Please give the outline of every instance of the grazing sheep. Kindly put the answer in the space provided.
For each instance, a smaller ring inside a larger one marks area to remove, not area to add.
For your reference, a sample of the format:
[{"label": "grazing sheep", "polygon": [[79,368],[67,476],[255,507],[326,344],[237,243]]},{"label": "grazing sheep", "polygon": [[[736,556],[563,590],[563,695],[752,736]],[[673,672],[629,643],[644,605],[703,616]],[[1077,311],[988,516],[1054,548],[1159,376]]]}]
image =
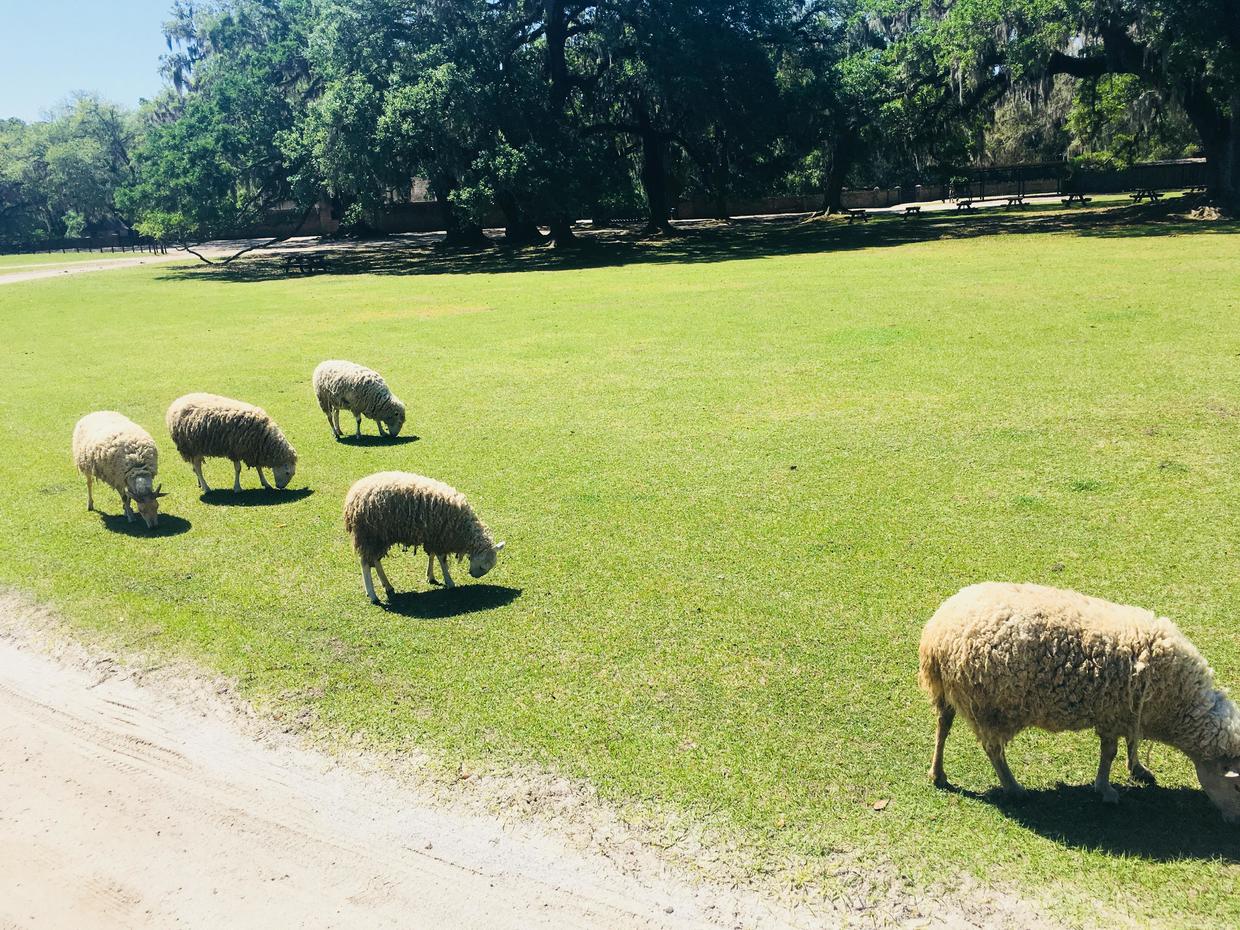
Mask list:
[{"label": "grazing sheep", "polygon": [[1119,605],[1073,592],[1029,584],[987,583],[967,587],[944,602],[924,628],[920,644],[920,682],[939,715],[931,772],[936,787],[947,786],[942,752],[956,712],[967,718],[993,765],[1005,792],[1016,797],[1026,793],[1010,772],[1005,756],[1006,743],[1028,726],[1053,731],[1094,729],[1101,740],[1101,755],[1094,787],[1108,803],[1119,800],[1108,776],[1120,736],[1126,739],[1128,767],[1133,779],[1152,784],[1155,778],[1137,760],[1139,742],[1143,736],[1178,748],[1194,762],[1201,785],[1229,822],[1240,820],[1240,710],[1214,685],[1213,672],[1199,652],[1171,621],[1139,608]]},{"label": "grazing sheep", "polygon": [[182,458],[193,466],[201,491],[210,492],[202,472],[202,462],[205,457],[225,457],[234,463],[234,492],[241,492],[240,475],[242,464],[257,469],[262,487],[272,489],[263,472],[263,468],[271,468],[277,489],[285,488],[296,472],[296,453],[277,426],[263,409],[243,402],[207,393],[192,393],[179,398],[172,403],[166,414],[167,427]]},{"label": "grazing sheep", "polygon": [[504,542],[497,543],[462,494],[442,482],[407,472],[380,472],[358,480],[349,490],[344,505],[345,525],[361,561],[364,589],[372,602],[378,603],[371,575],[371,567],[375,569],[389,598],[395,593],[380,563],[395,544],[414,549],[420,546],[428,556],[427,581],[435,585],[434,560],[438,557],[447,589],[455,586],[448,569],[447,556],[469,557],[469,575],[479,579],[493,568]]},{"label": "grazing sheep", "polygon": [[88,494],[88,510],[93,510],[93,482],[96,477],[119,492],[127,521],[134,522],[131,499],[148,528],[158,525],[158,498],[166,495],[154,483],[158,465],[157,447],[150,434],[122,414],[112,411],[99,411],[84,416],[76,423],[72,440],[72,453],[77,469],[86,477]]},{"label": "grazing sheep", "polygon": [[319,364],[314,371],[312,380],[318,403],[327,417],[335,438],[339,440],[343,436],[339,421],[341,409],[349,410],[356,418],[357,430],[356,435],[361,436],[361,422],[363,415],[376,421],[380,435],[398,436],[405,421],[405,404],[393,395],[383,378],[375,371],[348,361],[328,360]]}]

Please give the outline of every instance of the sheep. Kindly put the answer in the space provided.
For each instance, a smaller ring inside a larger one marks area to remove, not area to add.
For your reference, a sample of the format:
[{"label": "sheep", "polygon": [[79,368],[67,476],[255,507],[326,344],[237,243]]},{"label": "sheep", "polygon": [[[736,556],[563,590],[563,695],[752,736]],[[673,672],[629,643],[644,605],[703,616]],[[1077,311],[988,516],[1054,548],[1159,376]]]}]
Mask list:
[{"label": "sheep", "polygon": [[405,404],[393,395],[383,378],[375,371],[348,361],[328,360],[319,364],[313,372],[312,382],[319,405],[326,415],[336,440],[343,436],[339,421],[340,409],[347,409],[356,417],[356,436],[361,436],[361,419],[365,416],[376,421],[380,435],[397,436],[405,421]]},{"label": "sheep", "polygon": [[1128,769],[1134,780],[1152,785],[1156,779],[1138,760],[1138,745],[1143,736],[1176,747],[1193,761],[1201,786],[1229,822],[1240,822],[1240,710],[1214,684],[1213,672],[1199,652],[1171,621],[1139,608],[1120,605],[1070,591],[1030,584],[984,583],[967,587],[944,602],[925,626],[919,648],[919,680],[938,715],[930,775],[936,787],[948,787],[943,764],[944,745],[957,711],[970,723],[1009,797],[1027,794],[1008,768],[1004,747],[1020,731],[1030,726],[1052,731],[1095,729],[1100,741],[1100,760],[1094,787],[1105,802],[1116,803],[1119,795],[1108,779],[1120,736],[1126,739]]},{"label": "sheep", "polygon": [[395,592],[380,563],[394,545],[415,549],[420,546],[428,556],[427,581],[435,585],[434,562],[438,557],[446,589],[456,587],[448,570],[447,556],[469,557],[469,575],[480,579],[494,567],[505,542],[497,542],[462,494],[442,482],[407,472],[380,472],[355,481],[347,494],[344,506],[344,523],[360,560],[365,593],[374,604],[379,602],[374,590],[371,571],[374,567],[390,601]]},{"label": "sheep", "polygon": [[241,492],[240,475],[242,464],[256,469],[263,488],[271,489],[262,469],[271,468],[277,489],[284,489],[295,474],[297,454],[278,427],[263,409],[240,401],[207,393],[191,393],[178,398],[169,407],[166,416],[167,427],[181,457],[192,465],[201,490],[207,494],[211,491],[201,471],[204,457],[222,457],[230,459],[234,466],[234,492]]},{"label": "sheep", "polygon": [[98,411],[83,416],[76,424],[72,439],[72,453],[77,469],[87,480],[88,510],[93,512],[93,481],[98,478],[118,491],[128,523],[135,521],[131,501],[136,503],[138,512],[149,529],[158,525],[158,499],[166,495],[154,483],[158,466],[157,448],[151,435],[124,415],[114,411]]}]

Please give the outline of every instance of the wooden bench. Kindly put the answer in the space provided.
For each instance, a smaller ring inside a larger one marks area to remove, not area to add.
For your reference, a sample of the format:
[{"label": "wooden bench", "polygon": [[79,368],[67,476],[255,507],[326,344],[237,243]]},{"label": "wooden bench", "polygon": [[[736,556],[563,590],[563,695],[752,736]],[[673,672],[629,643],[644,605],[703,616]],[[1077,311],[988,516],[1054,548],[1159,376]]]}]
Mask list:
[{"label": "wooden bench", "polygon": [[963,211],[973,211],[974,201],[971,199],[963,199],[956,202],[956,209],[958,212]]},{"label": "wooden bench", "polygon": [[868,222],[869,218],[869,212],[865,209],[848,209],[849,220],[849,225],[857,221]]},{"label": "wooden bench", "polygon": [[1135,204],[1144,199],[1148,199],[1151,203],[1155,202],[1162,197],[1161,193],[1154,189],[1136,189],[1129,195]]},{"label": "wooden bench", "polygon": [[296,254],[287,256],[284,263],[284,273],[290,273],[295,268],[304,275],[319,271],[326,271],[327,266],[325,258],[321,255],[315,254]]},{"label": "wooden bench", "polygon": [[1207,185],[1193,185],[1195,186],[1188,187],[1185,192],[1188,193],[1207,193]]},{"label": "wooden bench", "polygon": [[906,219],[912,216],[919,216],[921,212],[921,205],[909,205],[904,207],[903,215]]},{"label": "wooden bench", "polygon": [[1076,204],[1083,206],[1091,202],[1092,198],[1079,193],[1073,193],[1062,199],[1062,202],[1067,206],[1072,206]]},{"label": "wooden bench", "polygon": [[1024,195],[1008,196],[1006,204],[1007,208],[1019,207],[1023,209],[1027,206]]}]

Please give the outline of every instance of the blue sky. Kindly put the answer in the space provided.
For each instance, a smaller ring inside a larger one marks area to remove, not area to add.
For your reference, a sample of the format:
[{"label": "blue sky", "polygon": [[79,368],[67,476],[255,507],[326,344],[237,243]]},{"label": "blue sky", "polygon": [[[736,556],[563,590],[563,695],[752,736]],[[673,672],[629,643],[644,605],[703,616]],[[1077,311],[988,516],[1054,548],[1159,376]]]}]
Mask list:
[{"label": "blue sky", "polygon": [[32,121],[76,90],[93,90],[118,103],[133,107],[141,97],[153,97],[160,88],[159,57],[166,49],[161,30],[173,0],[0,0],[0,118],[15,117]]}]

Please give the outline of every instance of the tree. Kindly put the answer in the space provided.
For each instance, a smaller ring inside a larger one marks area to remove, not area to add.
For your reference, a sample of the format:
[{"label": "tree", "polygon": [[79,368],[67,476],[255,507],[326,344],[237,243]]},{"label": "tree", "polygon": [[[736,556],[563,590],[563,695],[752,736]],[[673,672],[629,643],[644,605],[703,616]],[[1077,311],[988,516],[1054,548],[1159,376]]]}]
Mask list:
[{"label": "tree", "polygon": [[1011,82],[1034,81],[1057,73],[1090,80],[1109,74],[1132,74],[1168,102],[1180,106],[1196,132],[1207,160],[1211,191],[1220,200],[1233,206],[1240,204],[1240,5],[1233,0],[1054,0],[959,0],[946,15],[941,35],[945,56],[955,64],[961,85],[1000,78]]},{"label": "tree", "polygon": [[308,0],[224,0],[201,7],[178,3],[166,31],[177,51],[167,59],[166,69],[177,96],[150,110],[146,141],[138,152],[136,175],[118,197],[142,233],[175,243],[208,262],[193,246],[202,241],[236,235],[290,205],[296,221],[287,234],[224,258],[225,263],[252,249],[284,239],[300,230],[316,202],[318,191],[303,165],[289,160],[280,142],[303,110],[314,86],[305,58]]}]

